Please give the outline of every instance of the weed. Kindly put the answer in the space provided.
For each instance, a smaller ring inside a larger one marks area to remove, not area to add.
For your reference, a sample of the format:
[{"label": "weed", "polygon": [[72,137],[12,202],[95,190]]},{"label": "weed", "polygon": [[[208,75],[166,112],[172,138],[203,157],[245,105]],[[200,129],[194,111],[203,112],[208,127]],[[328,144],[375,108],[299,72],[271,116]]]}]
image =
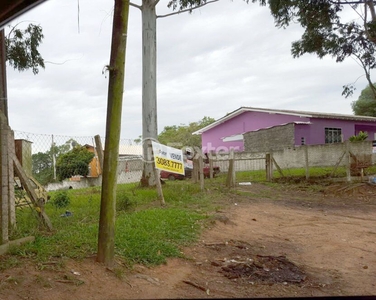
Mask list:
[{"label": "weed", "polygon": [[70,199],[67,193],[67,191],[58,191],[54,196],[53,201],[53,205],[57,208],[63,208],[67,207],[70,203]]},{"label": "weed", "polygon": [[118,192],[116,196],[116,211],[130,211],[135,209],[135,203],[131,201],[130,197],[123,191],[122,192]]}]

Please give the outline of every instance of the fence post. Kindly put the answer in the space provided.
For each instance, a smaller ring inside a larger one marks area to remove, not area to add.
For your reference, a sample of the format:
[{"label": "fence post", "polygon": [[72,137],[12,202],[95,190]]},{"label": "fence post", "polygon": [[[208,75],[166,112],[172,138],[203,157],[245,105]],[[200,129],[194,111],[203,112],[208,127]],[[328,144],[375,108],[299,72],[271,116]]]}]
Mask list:
[{"label": "fence post", "polygon": [[8,135],[9,127],[7,124],[7,120],[3,112],[0,110],[0,179],[1,183],[0,190],[1,201],[0,206],[0,244],[4,244],[8,242],[9,238],[9,233],[8,229],[9,221],[8,216],[9,218],[9,186],[8,177],[9,173],[8,164]]},{"label": "fence post", "polygon": [[193,183],[197,183],[198,181],[199,172],[198,159],[194,157],[192,160],[193,164],[192,179]]},{"label": "fence post", "polygon": [[306,145],[304,146],[305,162],[305,172],[306,180],[308,180],[310,176],[309,171],[309,164],[308,149],[308,145]]},{"label": "fence post", "polygon": [[204,180],[203,163],[203,158],[201,154],[198,159],[199,176],[200,184],[200,188],[202,192],[204,189]]},{"label": "fence post", "polygon": [[265,158],[266,164],[266,177],[267,181],[271,181],[273,178],[273,158],[272,153],[267,153]]},{"label": "fence post", "polygon": [[234,187],[235,185],[235,170],[234,161],[235,163],[234,156],[234,150],[232,149],[230,149],[229,158],[229,167],[226,182],[226,186],[229,187]]},{"label": "fence post", "polygon": [[209,153],[208,157],[209,159],[209,165],[210,175],[210,179],[213,179],[213,152],[212,149]]},{"label": "fence post", "polygon": [[95,138],[96,150],[98,157],[100,168],[100,173],[102,173],[103,165],[103,149],[100,137],[99,135],[95,135],[94,140]]},{"label": "fence post", "polygon": [[8,181],[9,187],[8,185],[9,190],[8,194],[9,200],[9,228],[11,229],[15,229],[16,227],[16,216],[15,203],[14,182],[14,174],[13,161],[12,159],[15,155],[15,149],[14,132],[11,130],[9,130],[8,143],[8,168],[9,172]]},{"label": "fence post", "polygon": [[347,140],[343,143],[345,143],[346,161],[346,169],[347,181],[350,182],[351,182],[351,158],[350,149],[349,140]]},{"label": "fence post", "polygon": [[53,134],[51,135],[52,139],[51,149],[52,151],[52,156],[53,172],[53,179],[55,180],[57,179],[56,174],[56,160],[55,147],[54,136]]}]

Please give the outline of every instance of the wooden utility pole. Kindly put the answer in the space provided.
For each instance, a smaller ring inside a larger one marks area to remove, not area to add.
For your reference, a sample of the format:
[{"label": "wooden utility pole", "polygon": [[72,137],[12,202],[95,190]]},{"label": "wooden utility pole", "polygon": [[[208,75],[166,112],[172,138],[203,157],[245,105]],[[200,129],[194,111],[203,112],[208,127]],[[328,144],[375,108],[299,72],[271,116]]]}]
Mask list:
[{"label": "wooden utility pole", "polygon": [[124,87],[125,63],[126,45],[128,26],[129,4],[129,0],[115,0],[110,65],[108,66],[109,76],[108,99],[106,126],[106,131],[104,155],[102,187],[98,241],[98,246],[97,261],[105,264],[107,268],[112,268],[114,263],[115,225],[116,199],[117,171],[117,167],[119,148],[120,132],[122,108],[122,103]]}]

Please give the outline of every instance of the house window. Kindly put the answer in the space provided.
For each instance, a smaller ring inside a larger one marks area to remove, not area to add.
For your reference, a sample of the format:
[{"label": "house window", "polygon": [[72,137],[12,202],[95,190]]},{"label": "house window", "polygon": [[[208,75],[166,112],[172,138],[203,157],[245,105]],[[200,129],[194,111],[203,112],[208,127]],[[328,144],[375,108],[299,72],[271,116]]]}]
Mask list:
[{"label": "house window", "polygon": [[301,137],[301,145],[305,145],[306,144],[305,141],[305,137]]},{"label": "house window", "polygon": [[338,143],[342,142],[342,136],[341,138],[342,131],[341,133],[341,128],[325,128],[325,143]]}]

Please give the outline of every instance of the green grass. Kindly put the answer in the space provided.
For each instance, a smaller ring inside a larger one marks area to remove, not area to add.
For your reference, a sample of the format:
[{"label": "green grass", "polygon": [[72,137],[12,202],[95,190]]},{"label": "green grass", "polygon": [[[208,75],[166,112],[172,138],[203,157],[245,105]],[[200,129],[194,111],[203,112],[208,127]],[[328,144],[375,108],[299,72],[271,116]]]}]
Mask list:
[{"label": "green grass", "polygon": [[[225,199],[230,194],[238,193],[225,187],[226,174],[222,174],[213,180],[205,180],[205,191],[201,193],[199,184],[193,184],[190,180],[167,182],[163,187],[166,206],[161,208],[155,188],[139,188],[137,184],[125,184],[117,186],[117,206],[115,246],[115,254],[130,266],[136,263],[151,265],[159,264],[165,262],[168,257],[182,257],[181,247],[188,245],[197,239],[209,216],[223,205],[219,199]],[[69,199],[67,208],[54,205],[54,200],[59,192],[50,192],[51,200],[45,205],[45,210],[54,227],[54,233],[49,233],[42,229],[38,221],[36,212],[28,207],[17,209],[17,228],[11,231],[11,240],[31,235],[35,237],[35,242],[12,248],[9,254],[0,258],[0,269],[5,269],[16,265],[22,262],[22,258],[32,259],[43,265],[43,262],[65,258],[81,259],[93,255],[97,252],[97,244],[101,191],[99,187],[78,190],[67,190],[66,195]],[[266,183],[265,170],[260,171],[236,172],[236,182],[248,181],[278,186],[282,186],[279,182],[280,175],[276,170],[274,174],[275,182]],[[328,178],[332,172],[332,168],[310,168],[310,178]],[[305,178],[305,169],[289,169],[283,171],[287,178]],[[365,170],[365,174],[376,174],[376,165]],[[346,173],[344,168],[338,168],[335,175],[344,177]],[[309,183],[309,188],[319,190],[322,186]],[[73,212],[71,217],[61,217],[67,211]],[[266,193],[263,197],[274,197]],[[285,182],[293,183],[294,180]]]},{"label": "green grass", "polygon": [[[207,214],[216,209],[213,195],[209,193],[202,193],[198,185],[193,184],[189,181],[175,181],[162,185],[167,206],[162,207],[157,199],[156,189],[140,188],[134,184],[117,185],[117,213],[116,220],[115,253],[130,265],[137,263],[152,265],[163,263],[169,257],[181,257],[181,247],[189,244],[197,239],[207,217]],[[36,212],[29,208],[17,210],[17,228],[11,232],[11,240],[31,235],[36,237],[35,242],[12,248],[10,252],[11,257],[30,258],[42,262],[63,258],[81,259],[95,254],[97,250],[98,229],[101,193],[100,187],[76,190],[68,190],[69,204],[66,208],[54,205],[54,198],[59,192],[50,192],[51,201],[46,204],[45,210],[55,228],[53,234],[40,229],[36,215]],[[6,263],[0,261],[0,269],[8,267]],[[70,211],[72,216],[62,217],[66,211]]]}]

